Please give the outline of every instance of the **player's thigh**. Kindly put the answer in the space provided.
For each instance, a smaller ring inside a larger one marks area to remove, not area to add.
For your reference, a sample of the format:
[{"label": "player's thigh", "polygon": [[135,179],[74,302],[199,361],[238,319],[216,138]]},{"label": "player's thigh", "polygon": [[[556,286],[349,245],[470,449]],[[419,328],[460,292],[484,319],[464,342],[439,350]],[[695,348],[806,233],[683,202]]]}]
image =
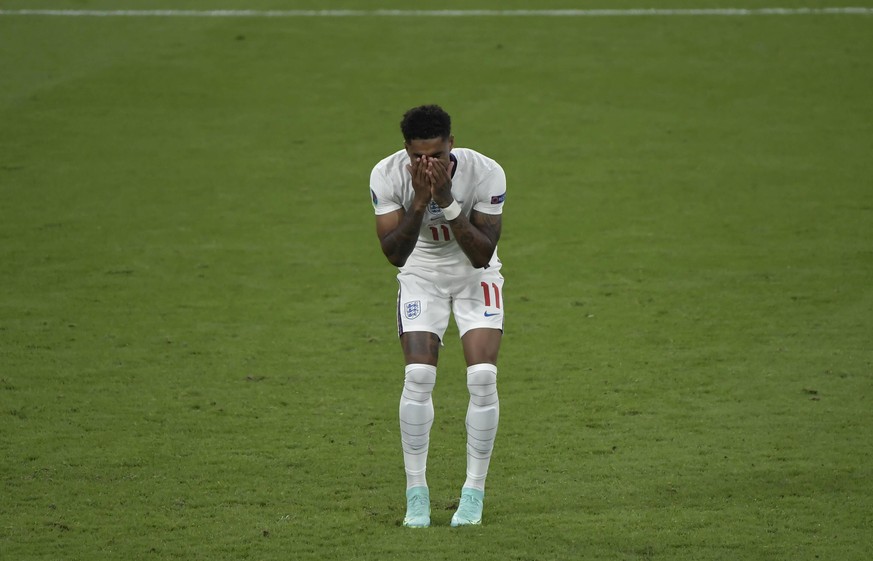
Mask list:
[{"label": "player's thigh", "polygon": [[438,362],[440,343],[439,337],[434,333],[423,331],[412,331],[401,334],[400,340],[406,364],[427,364],[436,366]]},{"label": "player's thigh", "polygon": [[502,331],[504,322],[503,289],[503,278],[498,271],[486,270],[477,270],[477,272],[466,277],[456,290],[453,299],[453,311],[462,339],[467,332],[474,329],[492,329]]},{"label": "player's thigh", "polygon": [[462,337],[462,344],[466,363],[469,366],[477,364],[487,363],[496,365],[502,337],[502,331],[498,329],[488,328],[476,328],[467,331]]},{"label": "player's thigh", "polygon": [[436,364],[439,346],[447,328],[451,312],[451,300],[447,293],[443,292],[432,279],[423,276],[404,272],[398,275],[399,284],[397,317],[399,337],[408,364],[415,363]]}]

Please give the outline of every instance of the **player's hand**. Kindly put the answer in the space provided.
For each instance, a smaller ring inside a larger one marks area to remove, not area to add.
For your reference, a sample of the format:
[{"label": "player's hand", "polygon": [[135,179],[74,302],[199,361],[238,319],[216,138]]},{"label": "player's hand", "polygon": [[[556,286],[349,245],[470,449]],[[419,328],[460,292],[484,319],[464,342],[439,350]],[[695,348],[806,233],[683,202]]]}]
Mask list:
[{"label": "player's hand", "polygon": [[451,174],[454,166],[454,162],[445,162],[441,160],[433,158],[428,158],[426,172],[431,184],[430,190],[432,199],[441,207],[448,207],[454,200],[451,190],[452,185]]},{"label": "player's hand", "polygon": [[406,167],[412,177],[412,184],[415,195],[415,199],[420,203],[424,205],[428,204],[431,199],[431,188],[432,182],[427,173],[427,156],[422,156],[412,160],[412,163],[407,165]]}]

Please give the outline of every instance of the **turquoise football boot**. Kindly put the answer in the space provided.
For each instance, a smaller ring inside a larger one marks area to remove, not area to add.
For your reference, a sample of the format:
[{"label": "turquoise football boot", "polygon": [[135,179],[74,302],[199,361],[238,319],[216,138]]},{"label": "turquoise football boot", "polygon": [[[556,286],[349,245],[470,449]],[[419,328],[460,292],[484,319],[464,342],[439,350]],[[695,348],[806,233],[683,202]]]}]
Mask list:
[{"label": "turquoise football boot", "polygon": [[455,527],[475,525],[480,525],[482,521],[482,517],[484,492],[479,490],[465,487],[462,491],[458,508],[451,520],[451,526]]},{"label": "turquoise football boot", "polygon": [[403,524],[405,527],[414,528],[426,528],[430,526],[430,508],[429,491],[427,487],[414,487],[406,490],[407,504],[407,509]]}]

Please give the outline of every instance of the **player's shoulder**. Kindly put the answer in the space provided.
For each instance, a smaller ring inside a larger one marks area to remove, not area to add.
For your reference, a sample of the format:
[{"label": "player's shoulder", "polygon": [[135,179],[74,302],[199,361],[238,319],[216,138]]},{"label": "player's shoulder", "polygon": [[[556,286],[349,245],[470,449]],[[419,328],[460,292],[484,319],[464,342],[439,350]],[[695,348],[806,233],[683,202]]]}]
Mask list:
[{"label": "player's shoulder", "polygon": [[487,173],[496,169],[502,169],[499,163],[495,160],[475,150],[468,148],[453,148],[452,153],[457,159],[459,168],[465,165],[480,173]]},{"label": "player's shoulder", "polygon": [[405,166],[408,162],[407,150],[401,149],[379,161],[373,168],[374,172],[378,171],[386,175],[405,169]]}]

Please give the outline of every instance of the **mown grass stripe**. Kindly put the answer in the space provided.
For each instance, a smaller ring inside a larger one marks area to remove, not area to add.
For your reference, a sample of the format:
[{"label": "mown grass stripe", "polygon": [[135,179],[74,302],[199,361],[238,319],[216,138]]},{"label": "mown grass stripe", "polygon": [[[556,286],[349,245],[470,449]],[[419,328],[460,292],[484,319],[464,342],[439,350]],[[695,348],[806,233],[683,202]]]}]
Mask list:
[{"label": "mown grass stripe", "polygon": [[741,8],[685,9],[563,9],[541,10],[332,10],[63,10],[39,9],[0,10],[1,16],[107,17],[198,17],[202,18],[217,17],[293,18],[298,17],[570,17],[689,16],[784,16],[807,15],[873,15],[873,7],[842,7],[802,8],[768,8],[746,9]]}]

